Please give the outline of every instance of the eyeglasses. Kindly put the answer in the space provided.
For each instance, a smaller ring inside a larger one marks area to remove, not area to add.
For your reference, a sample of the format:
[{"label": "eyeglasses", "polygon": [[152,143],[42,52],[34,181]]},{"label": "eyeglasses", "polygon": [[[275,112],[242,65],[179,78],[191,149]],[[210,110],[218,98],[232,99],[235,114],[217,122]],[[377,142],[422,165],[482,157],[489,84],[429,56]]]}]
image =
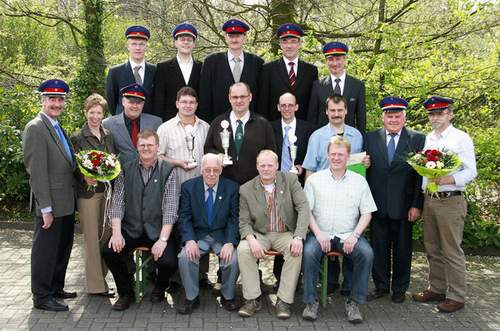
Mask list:
[{"label": "eyeglasses", "polygon": [[216,168],[204,168],[203,171],[203,173],[208,174],[218,174],[222,171],[220,169]]},{"label": "eyeglasses", "polygon": [[147,45],[147,43],[143,42],[131,42],[130,45],[131,47],[136,48],[145,48]]},{"label": "eyeglasses", "polygon": [[294,104],[280,104],[279,107],[283,109],[291,108],[295,108],[297,106]]},{"label": "eyeglasses", "polygon": [[191,101],[181,100],[183,101],[178,101],[180,104],[185,105],[193,105],[197,104],[197,101]]},{"label": "eyeglasses", "polygon": [[249,95],[242,95],[240,96],[230,96],[230,99],[235,100],[243,100],[249,97]]}]

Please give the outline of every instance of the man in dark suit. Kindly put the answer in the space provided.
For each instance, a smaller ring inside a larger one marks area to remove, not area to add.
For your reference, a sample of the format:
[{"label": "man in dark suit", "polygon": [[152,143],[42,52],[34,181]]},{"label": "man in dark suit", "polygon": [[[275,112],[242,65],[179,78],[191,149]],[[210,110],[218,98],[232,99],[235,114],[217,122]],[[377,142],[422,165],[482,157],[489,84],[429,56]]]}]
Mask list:
[{"label": "man in dark suit", "polygon": [[227,98],[230,86],[235,83],[240,81],[245,83],[250,87],[251,93],[254,97],[254,101],[251,103],[250,110],[255,111],[256,105],[259,78],[263,63],[263,59],[256,55],[242,51],[246,38],[246,33],[250,27],[245,23],[235,19],[231,19],[224,24],[222,29],[225,33],[225,39],[228,46],[228,50],[224,52],[216,53],[207,56],[203,64],[201,72],[199,96],[200,94],[199,117],[210,123],[217,116],[226,112],[232,108]]},{"label": "man in dark suit", "polygon": [[137,148],[137,137],[139,132],[144,129],[148,129],[156,131],[162,123],[161,118],[153,115],[142,113],[146,98],[146,90],[140,84],[133,84],[122,88],[121,93],[123,95],[122,102],[124,112],[105,119],[102,125],[112,133],[115,144],[115,147],[121,162],[125,163],[138,157]]},{"label": "man in dark suit", "polygon": [[258,104],[257,111],[270,121],[278,119],[280,116],[275,110],[276,105],[280,96],[287,92],[291,93],[296,97],[299,107],[295,115],[298,119],[307,120],[307,114],[313,82],[318,79],[318,71],[316,66],[299,59],[299,51],[302,44],[301,38],[304,34],[302,28],[296,24],[291,23],[287,23],[280,26],[277,31],[279,42],[284,57],[268,63],[263,66],[260,81]]},{"label": "man in dark suit", "polygon": [[237,255],[235,248],[238,243],[239,185],[233,181],[220,177],[222,170],[222,162],[217,154],[204,154],[201,163],[201,171],[202,175],[189,180],[182,184],[179,211],[179,225],[181,240],[184,246],[178,257],[180,273],[185,291],[185,298],[178,303],[177,311],[182,314],[190,314],[199,304],[199,288],[198,279],[200,259],[211,251],[218,255],[220,262],[219,267],[221,271],[221,303],[227,310],[232,311],[238,309],[238,305],[235,294],[238,271]]},{"label": "man in dark suit", "polygon": [[370,166],[367,171],[367,179],[378,209],[375,213],[371,225],[371,243],[374,253],[374,262],[372,274],[376,289],[368,298],[372,300],[383,296],[392,289],[392,302],[401,303],[405,300],[405,293],[409,286],[410,278],[412,251],[412,223],[419,218],[423,204],[423,196],[419,189],[421,182],[421,178],[406,161],[408,154],[422,150],[425,143],[425,135],[405,127],[407,101],[401,98],[389,96],[381,100],[380,105],[383,111],[383,119],[384,127],[368,133],[366,139],[366,151],[370,158]]},{"label": "man in dark suit", "polygon": [[344,68],[348,46],[339,42],[330,42],[323,47],[323,51],[330,74],[326,77],[314,82],[311,94],[307,119],[311,123],[322,126],[329,122],[324,113],[324,105],[327,97],[336,94],[340,94],[345,97],[348,103],[347,106],[348,111],[346,116],[345,123],[358,129],[364,135],[366,128],[365,83],[347,74]]},{"label": "man in dark suit", "polygon": [[174,40],[174,45],[177,50],[177,54],[175,58],[157,64],[154,85],[153,114],[160,117],[165,121],[175,117],[177,113],[176,102],[176,98],[177,92],[183,87],[190,86],[198,93],[202,63],[193,59],[192,54],[197,36],[197,29],[192,25],[187,23],[183,23],[176,26],[172,33]]},{"label": "man in dark suit", "polygon": [[231,104],[232,110],[218,116],[213,120],[206,138],[204,149],[205,153],[223,154],[224,150],[222,145],[221,134],[222,129],[221,124],[225,125],[229,132],[229,140],[228,155],[232,158],[233,165],[225,165],[222,174],[225,177],[235,181],[240,185],[255,177],[258,173],[255,164],[256,157],[261,150],[266,149],[277,150],[275,142],[273,130],[269,122],[261,116],[249,110],[249,106],[252,99],[252,94],[249,87],[246,83],[240,82],[232,85],[229,90],[229,100]]},{"label": "man in dark suit", "polygon": [[59,124],[58,119],[60,115],[64,110],[66,94],[70,91],[68,85],[62,80],[53,79],[43,82],[38,89],[41,95],[42,111],[26,125],[23,136],[23,151],[24,163],[30,178],[30,185],[34,196],[36,216],[35,220],[31,260],[31,285],[34,307],[40,309],[52,311],[67,311],[69,306],[55,299],[75,298],[77,293],[64,291],[65,275],[73,244],[75,201],[75,189],[76,183],[74,174],[75,168],[74,151],[69,138]]},{"label": "man in dark suit", "polygon": [[145,61],[145,53],[147,49],[147,44],[151,34],[147,28],[140,26],[131,26],[126,30],[125,35],[127,39],[127,49],[129,53],[129,60],[125,63],[113,66],[109,71],[106,80],[106,98],[108,103],[108,107],[112,115],[120,114],[123,110],[120,91],[123,87],[135,83],[142,85],[145,89],[148,97],[148,101],[144,107],[144,112],[149,113],[153,112],[152,96],[153,90],[153,84],[155,76],[156,66]]}]

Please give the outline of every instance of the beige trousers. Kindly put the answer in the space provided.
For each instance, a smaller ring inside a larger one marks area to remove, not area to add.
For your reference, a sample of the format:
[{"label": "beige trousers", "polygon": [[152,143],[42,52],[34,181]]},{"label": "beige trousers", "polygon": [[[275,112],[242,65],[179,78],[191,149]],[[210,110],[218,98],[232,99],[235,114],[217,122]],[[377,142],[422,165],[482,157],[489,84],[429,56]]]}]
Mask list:
[{"label": "beige trousers", "polygon": [[429,289],[433,292],[446,295],[446,298],[461,302],[465,302],[466,288],[466,273],[465,256],[461,246],[463,235],[464,220],[467,210],[466,202],[463,196],[454,196],[447,198],[431,198],[426,196],[424,202],[423,216],[424,222],[423,230],[424,232],[424,244],[429,266]]},{"label": "beige trousers", "polygon": [[107,238],[103,237],[100,243],[99,239],[101,238],[104,212],[105,199],[103,193],[95,193],[92,198],[86,199],[82,198],[78,199],[78,207],[80,223],[84,237],[84,250],[86,287],[87,293],[100,293],[108,291],[109,289],[105,279],[108,270],[101,256],[101,252],[100,248]]},{"label": "beige trousers", "polygon": [[[290,242],[293,238],[292,233],[288,232],[283,233],[272,232],[265,234],[256,233],[257,241],[267,250],[272,249],[282,253],[285,261],[281,275],[279,288],[277,295],[283,301],[290,304],[294,302],[295,291],[301,269],[302,255],[295,257],[291,255],[289,250],[290,246]],[[237,248],[239,266],[243,290],[243,295],[246,300],[256,299],[261,295],[260,282],[257,260],[252,253],[249,245],[246,240],[242,240]]]}]

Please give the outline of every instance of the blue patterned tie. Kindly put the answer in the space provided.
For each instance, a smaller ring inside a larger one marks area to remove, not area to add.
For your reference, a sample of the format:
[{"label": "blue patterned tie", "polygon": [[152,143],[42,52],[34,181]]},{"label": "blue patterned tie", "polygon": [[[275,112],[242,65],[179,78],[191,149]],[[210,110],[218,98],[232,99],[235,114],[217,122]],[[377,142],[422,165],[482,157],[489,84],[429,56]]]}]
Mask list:
[{"label": "blue patterned tie", "polygon": [[67,140],[65,136],[59,123],[54,124],[54,128],[58,135],[60,140],[63,145],[66,152],[68,156],[71,161],[72,164],[73,162],[73,157]]},{"label": "blue patterned tie", "polygon": [[390,165],[392,161],[395,153],[395,137],[397,134],[395,133],[391,133],[389,134],[391,137],[387,146],[387,150],[388,162]]},{"label": "blue patterned tie", "polygon": [[287,125],[286,127],[285,125],[285,132],[283,140],[282,148],[281,161],[281,170],[282,172],[289,171],[292,167],[292,162],[289,147],[289,136],[288,134],[291,127]]},{"label": "blue patterned tie", "polygon": [[211,227],[212,221],[212,215],[214,200],[213,194],[214,192],[213,188],[209,187],[207,191],[208,191],[208,197],[205,202],[207,215],[207,219],[209,227]]}]

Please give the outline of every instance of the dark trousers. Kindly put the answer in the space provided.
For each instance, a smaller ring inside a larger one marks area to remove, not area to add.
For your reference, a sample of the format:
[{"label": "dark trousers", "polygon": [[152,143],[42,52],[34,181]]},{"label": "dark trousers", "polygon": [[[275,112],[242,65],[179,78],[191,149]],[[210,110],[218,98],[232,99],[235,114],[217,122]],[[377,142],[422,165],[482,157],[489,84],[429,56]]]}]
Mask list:
[{"label": "dark trousers", "polygon": [[[122,232],[125,241],[125,245],[120,253],[115,253],[112,248],[109,248],[107,242],[102,248],[102,256],[113,276],[117,287],[117,291],[119,295],[131,295],[133,291],[133,283],[134,271],[130,272],[127,261],[129,258],[129,253],[139,246],[145,246],[151,249],[155,242],[147,237],[144,233],[140,238],[131,238],[124,232]],[[177,244],[172,235],[172,240],[169,240],[167,246],[162,255],[155,263],[158,273],[157,275],[156,286],[165,289],[168,287],[170,277],[175,273],[178,267],[177,258]]]},{"label": "dark trousers", "polygon": [[328,284],[329,288],[336,289],[340,287],[339,285],[340,271],[342,269],[343,280],[342,285],[342,290],[349,291],[351,290],[351,281],[353,270],[353,263],[351,259],[347,256],[342,256],[342,268],[341,266],[339,257],[332,257],[328,259]]},{"label": "dark trousers", "polygon": [[[374,253],[374,263],[372,273],[374,283],[377,289],[386,290],[392,289],[392,293],[405,293],[409,287],[411,267],[412,251],[412,224],[406,220],[397,220],[386,218],[374,218],[371,222],[371,243]],[[391,268],[392,270],[392,287],[391,284]]]},{"label": "dark trousers", "polygon": [[42,217],[35,217],[33,241],[31,256],[31,287],[35,304],[41,304],[48,300],[57,292],[63,290],[65,283],[65,275],[73,244],[74,226],[74,214],[55,218],[49,229],[42,229],[43,222]]}]

